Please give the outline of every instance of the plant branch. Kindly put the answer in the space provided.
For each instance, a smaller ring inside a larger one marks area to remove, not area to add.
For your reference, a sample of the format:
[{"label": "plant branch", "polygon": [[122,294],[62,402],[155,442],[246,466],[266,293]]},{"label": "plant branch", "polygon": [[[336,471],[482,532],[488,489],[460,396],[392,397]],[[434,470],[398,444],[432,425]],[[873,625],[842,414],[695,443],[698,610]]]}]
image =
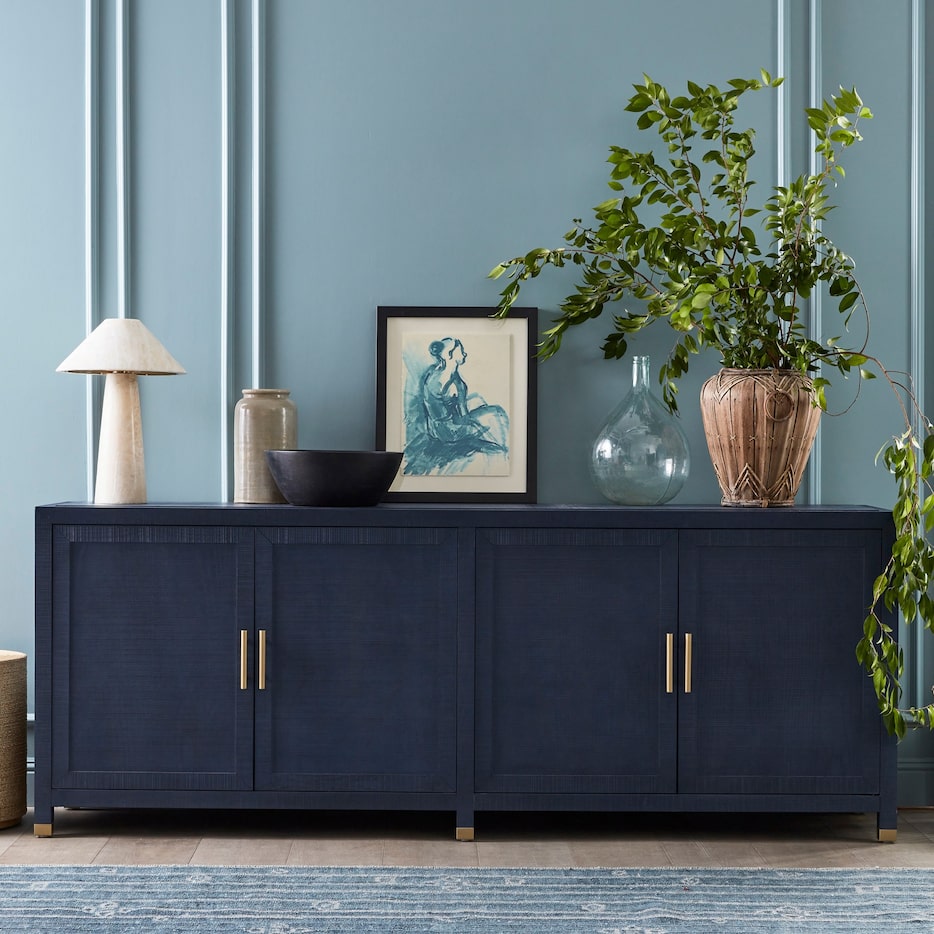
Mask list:
[{"label": "plant branch", "polygon": [[[500,295],[498,315],[507,315],[523,284],[550,266],[562,267],[569,261],[582,267],[582,282],[564,301],[538,349],[543,359],[557,352],[566,329],[601,315],[606,303],[630,295],[643,305],[616,316],[602,348],[607,359],[625,356],[630,338],[659,320],[675,330],[675,342],[660,370],[663,399],[671,411],[677,411],[678,380],[688,372],[691,357],[706,348],[717,349],[725,367],[789,369],[812,375],[816,404],[826,411],[830,369],[845,377],[855,370],[863,381],[881,373],[896,397],[904,426],[877,455],[896,481],[895,542],[882,574],[876,580],[856,656],[871,678],[886,727],[901,737],[908,721],[934,728],[934,706],[900,708],[902,657],[889,618],[897,609],[909,624],[917,618],[934,633],[934,603],[929,593],[934,577],[934,551],[926,538],[934,523],[934,431],[911,385],[869,354],[870,316],[852,261],[822,233],[822,222],[830,209],[828,191],[835,174],[844,177],[838,154],[861,139],[859,123],[873,116],[854,90],[844,90],[805,112],[822,162],[820,170],[775,188],[761,208],[749,207],[749,163],[755,153],[753,130],[735,130],[734,114],[743,95],[781,84],[763,71],[760,79],[731,79],[727,90],[688,82],[686,93],[675,97],[645,74],[626,105],[640,131],[655,129],[668,150],[668,166],[659,165],[653,154],[613,145],[609,157],[612,198],[594,207],[595,226],[584,230],[579,219],[565,237],[567,248],[534,250],[496,265],[489,276],[509,278]],[[866,332],[857,349],[841,346],[840,337],[821,342],[807,334],[800,306],[818,288],[827,288],[847,332],[855,305],[863,305]],[[707,178],[691,152],[694,138],[711,141],[700,162],[713,173]],[[769,242],[762,252],[750,219],[765,212],[758,236]],[[651,222],[639,218],[644,205]]]}]

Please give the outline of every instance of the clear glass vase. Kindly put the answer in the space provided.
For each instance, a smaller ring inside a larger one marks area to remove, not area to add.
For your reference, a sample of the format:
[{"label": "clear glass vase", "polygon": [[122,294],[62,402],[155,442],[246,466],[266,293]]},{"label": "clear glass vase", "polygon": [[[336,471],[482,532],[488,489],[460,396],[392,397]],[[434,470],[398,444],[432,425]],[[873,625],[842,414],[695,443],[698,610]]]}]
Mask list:
[{"label": "clear glass vase", "polygon": [[591,471],[596,488],[611,502],[629,505],[658,505],[669,501],[679,493],[689,474],[690,456],[686,437],[676,418],[652,392],[650,386],[650,360],[648,356],[633,356],[633,388],[610,416],[599,432],[592,448]]}]

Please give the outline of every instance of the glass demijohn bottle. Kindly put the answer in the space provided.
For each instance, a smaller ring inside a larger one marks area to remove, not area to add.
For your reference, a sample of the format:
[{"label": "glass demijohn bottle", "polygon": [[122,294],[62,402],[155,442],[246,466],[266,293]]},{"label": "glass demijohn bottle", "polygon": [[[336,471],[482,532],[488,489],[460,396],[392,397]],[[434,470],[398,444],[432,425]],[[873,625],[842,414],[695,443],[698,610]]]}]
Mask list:
[{"label": "glass demijohn bottle", "polygon": [[658,505],[668,501],[678,494],[688,476],[690,461],[687,439],[677,420],[650,390],[650,360],[648,356],[633,356],[633,388],[610,416],[599,432],[592,448],[591,471],[596,488],[611,502],[629,505]]}]

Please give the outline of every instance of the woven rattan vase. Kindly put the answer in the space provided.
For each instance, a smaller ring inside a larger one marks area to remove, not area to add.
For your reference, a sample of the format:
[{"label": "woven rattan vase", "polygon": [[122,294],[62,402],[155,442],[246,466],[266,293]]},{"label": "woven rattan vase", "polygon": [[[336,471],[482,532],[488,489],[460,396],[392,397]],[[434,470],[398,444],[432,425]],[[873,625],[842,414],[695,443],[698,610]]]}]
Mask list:
[{"label": "woven rattan vase", "polygon": [[773,369],[738,369],[724,368],[705,382],[701,391],[701,409],[708,448],[722,494],[722,504],[728,506],[792,506],[813,444],[822,409],[815,405],[811,379],[796,371]]},{"label": "woven rattan vase", "polygon": [[18,825],[26,810],[26,657],[23,653],[0,650],[0,829]]}]

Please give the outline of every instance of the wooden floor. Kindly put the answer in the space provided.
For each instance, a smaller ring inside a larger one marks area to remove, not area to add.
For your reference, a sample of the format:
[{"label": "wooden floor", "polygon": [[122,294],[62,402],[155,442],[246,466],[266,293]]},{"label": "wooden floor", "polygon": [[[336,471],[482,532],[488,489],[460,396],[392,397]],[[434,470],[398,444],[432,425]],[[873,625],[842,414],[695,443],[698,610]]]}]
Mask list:
[{"label": "wooden floor", "polygon": [[455,842],[453,814],[305,812],[56,811],[54,837],[34,837],[31,811],[18,826],[0,831],[0,864],[166,864],[233,865],[237,864],[500,867],[934,867],[934,809],[900,810],[897,843],[876,843],[875,818],[868,815],[479,814],[474,842]]}]

